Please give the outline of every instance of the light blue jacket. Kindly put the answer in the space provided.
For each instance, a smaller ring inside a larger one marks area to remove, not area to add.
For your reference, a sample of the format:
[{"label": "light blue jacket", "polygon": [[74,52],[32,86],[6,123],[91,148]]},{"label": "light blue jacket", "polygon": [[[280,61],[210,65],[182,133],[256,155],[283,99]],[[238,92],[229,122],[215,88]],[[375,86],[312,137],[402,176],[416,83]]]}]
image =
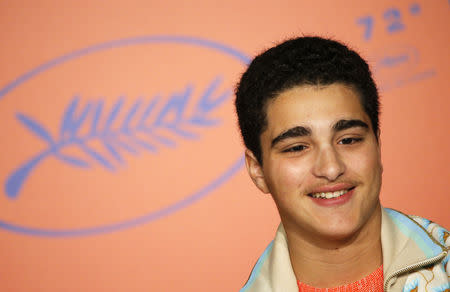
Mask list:
[{"label": "light blue jacket", "polygon": [[[450,271],[449,255],[450,235],[448,231],[442,227],[423,218],[415,216],[409,216],[391,209],[382,208],[382,219],[381,236],[383,257],[384,291],[400,291],[404,292],[415,291],[428,291],[436,292],[447,291],[450,287],[449,281]],[[298,292],[297,281],[291,266],[285,232],[281,223],[274,239],[268,246],[255,265],[247,282],[240,292]]]}]

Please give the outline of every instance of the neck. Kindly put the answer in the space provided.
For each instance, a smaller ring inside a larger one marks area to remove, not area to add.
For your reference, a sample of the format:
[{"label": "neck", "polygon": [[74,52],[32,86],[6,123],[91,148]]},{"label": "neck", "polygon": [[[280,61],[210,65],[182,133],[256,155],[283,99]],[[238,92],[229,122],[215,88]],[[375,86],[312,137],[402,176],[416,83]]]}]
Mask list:
[{"label": "neck", "polygon": [[381,206],[371,217],[366,224],[362,227],[354,234],[345,238],[335,239],[315,237],[316,238],[305,238],[301,232],[289,232],[286,230],[288,242],[290,258],[295,275],[300,282],[319,288],[329,288],[351,283],[360,280],[374,271],[382,264],[381,235]]}]

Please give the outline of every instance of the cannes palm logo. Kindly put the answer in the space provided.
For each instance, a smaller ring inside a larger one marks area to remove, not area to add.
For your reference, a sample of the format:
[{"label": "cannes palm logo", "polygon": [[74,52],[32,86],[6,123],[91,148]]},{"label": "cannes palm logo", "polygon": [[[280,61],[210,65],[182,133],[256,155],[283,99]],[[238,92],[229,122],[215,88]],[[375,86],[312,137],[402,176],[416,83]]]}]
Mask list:
[{"label": "cannes palm logo", "polygon": [[384,46],[376,50],[373,54],[375,74],[378,80],[381,89],[385,91],[417,82],[436,76],[436,69],[430,68],[428,64],[424,63],[421,59],[420,51],[412,45],[393,45],[388,47]]},{"label": "cannes palm logo", "polygon": [[[125,160],[121,152],[127,152],[133,155],[138,155],[140,151],[157,152],[159,147],[176,147],[176,142],[157,133],[166,130],[186,139],[194,139],[199,137],[189,128],[202,127],[210,127],[218,124],[219,120],[209,117],[210,113],[228,99],[231,94],[229,90],[222,93],[212,99],[212,95],[221,79],[217,78],[209,86],[196,104],[193,112],[185,115],[186,106],[192,94],[192,88],[188,87],[179,94],[172,94],[164,104],[154,120],[150,122],[149,118],[159,101],[158,96],[147,102],[139,99],[128,110],[124,108],[125,97],[119,98],[109,111],[105,111],[103,100],[88,102],[84,105],[80,105],[80,97],[76,96],[68,106],[62,119],[59,135],[53,137],[49,130],[33,118],[21,113],[16,115],[18,121],[33,134],[44,141],[47,145],[46,149],[40,152],[16,170],[8,179],[5,187],[7,196],[14,198],[18,195],[21,188],[26,179],[41,161],[51,156],[63,162],[78,168],[89,168],[93,164],[97,164],[112,172],[116,169],[115,163],[124,164]],[[64,147],[75,146],[79,148],[84,155],[80,157],[64,154]],[[97,139],[104,147],[105,154],[95,151],[88,143]],[[90,129],[88,133],[81,133],[80,128],[84,123],[89,124]],[[122,111],[126,113],[122,121],[118,121],[118,116]],[[118,122],[117,128],[111,126]],[[103,119],[103,126],[99,126]],[[170,114],[175,114],[171,118]]]},{"label": "cannes palm logo", "polygon": [[[156,220],[183,208],[210,194],[230,178],[242,165],[239,140],[231,138],[236,135],[232,111],[231,86],[248,58],[229,46],[202,39],[167,36],[151,36],[114,41],[92,46],[57,58],[35,68],[6,85],[0,92],[0,102],[4,103],[3,113],[12,137],[3,147],[10,155],[2,157],[2,176],[4,180],[3,212],[0,227],[15,232],[44,236],[78,236],[112,231]],[[78,72],[91,72],[79,77]],[[50,83],[56,88],[47,88]],[[132,93],[124,94],[125,89]]]}]

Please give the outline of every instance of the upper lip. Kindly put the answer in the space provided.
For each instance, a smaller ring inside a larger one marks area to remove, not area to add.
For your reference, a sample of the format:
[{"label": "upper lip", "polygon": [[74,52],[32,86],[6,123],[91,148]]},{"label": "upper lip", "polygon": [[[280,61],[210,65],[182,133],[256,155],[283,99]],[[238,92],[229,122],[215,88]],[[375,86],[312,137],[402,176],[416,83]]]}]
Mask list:
[{"label": "upper lip", "polygon": [[354,185],[347,183],[337,183],[339,184],[330,185],[326,185],[315,188],[311,191],[311,194],[316,193],[337,192],[335,191],[347,190],[353,187],[354,187]]}]

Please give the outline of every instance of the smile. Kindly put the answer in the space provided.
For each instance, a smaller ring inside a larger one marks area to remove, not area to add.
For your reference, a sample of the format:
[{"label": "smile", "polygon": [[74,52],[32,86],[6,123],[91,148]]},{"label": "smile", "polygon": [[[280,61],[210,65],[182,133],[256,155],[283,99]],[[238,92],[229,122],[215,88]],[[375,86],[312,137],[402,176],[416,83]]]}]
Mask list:
[{"label": "smile", "polygon": [[314,198],[327,199],[337,198],[345,194],[354,188],[348,188],[350,189],[336,191],[332,192],[322,192],[312,193],[308,195],[312,197]]}]

